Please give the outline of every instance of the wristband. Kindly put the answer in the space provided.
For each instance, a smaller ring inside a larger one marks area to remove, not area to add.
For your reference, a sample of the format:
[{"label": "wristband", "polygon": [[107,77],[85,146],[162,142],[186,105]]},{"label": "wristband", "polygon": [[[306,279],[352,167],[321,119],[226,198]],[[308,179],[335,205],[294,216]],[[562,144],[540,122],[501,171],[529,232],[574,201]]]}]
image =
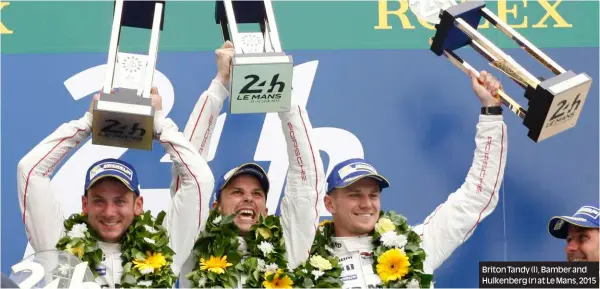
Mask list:
[{"label": "wristband", "polygon": [[484,115],[502,115],[502,112],[503,110],[501,106],[487,106],[481,108],[481,114]]}]

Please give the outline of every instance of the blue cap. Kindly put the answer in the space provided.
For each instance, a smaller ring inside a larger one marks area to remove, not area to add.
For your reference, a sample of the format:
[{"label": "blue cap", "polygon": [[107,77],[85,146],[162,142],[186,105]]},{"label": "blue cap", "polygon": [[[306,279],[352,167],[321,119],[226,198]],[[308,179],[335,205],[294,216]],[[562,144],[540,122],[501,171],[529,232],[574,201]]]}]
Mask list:
[{"label": "blue cap", "polygon": [[599,228],[599,206],[585,205],[578,209],[573,216],[556,216],[550,219],[549,224],[549,231],[551,235],[557,238],[565,239],[568,234],[568,224],[574,225],[587,228]]},{"label": "blue cap", "polygon": [[336,165],[332,170],[327,180],[328,185],[327,194],[336,188],[341,188],[346,187],[363,178],[368,177],[375,179],[379,183],[381,190],[390,186],[389,181],[383,176],[377,173],[374,167],[364,159],[355,158],[347,160]]},{"label": "blue cap", "polygon": [[268,194],[270,184],[268,178],[267,174],[263,168],[259,165],[255,163],[246,163],[241,165],[230,170],[221,176],[217,181],[217,186],[215,186],[216,194],[216,199],[218,199],[222,190],[234,177],[245,174],[250,175],[258,179],[263,188],[266,194]]},{"label": "blue cap", "polygon": [[140,193],[140,188],[136,171],[130,164],[121,160],[109,158],[98,161],[93,164],[87,171],[84,191],[86,191],[98,181],[103,178],[108,177],[112,177],[118,179],[132,191],[136,193],[139,197]]}]

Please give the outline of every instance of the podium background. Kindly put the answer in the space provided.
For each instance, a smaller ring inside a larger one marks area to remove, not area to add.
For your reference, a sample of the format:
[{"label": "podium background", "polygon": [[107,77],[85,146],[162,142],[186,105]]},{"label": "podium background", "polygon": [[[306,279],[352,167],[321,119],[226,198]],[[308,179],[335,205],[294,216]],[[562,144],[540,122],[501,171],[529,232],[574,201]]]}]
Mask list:
[{"label": "podium background", "polygon": [[[475,130],[480,104],[471,90],[468,78],[446,60],[431,53],[426,44],[433,31],[423,26],[408,9],[407,2],[390,1],[387,6],[381,1],[351,2],[275,2],[275,10],[284,50],[293,55],[301,88],[311,89],[307,109],[317,134],[326,168],[331,169],[330,158],[365,155],[393,184],[382,196],[383,209],[393,209],[406,215],[413,225],[420,223],[462,183],[472,160]],[[478,287],[478,261],[559,261],[564,259],[563,243],[547,234],[547,221],[555,214],[571,214],[584,203],[598,201],[598,2],[489,1],[489,8],[510,24],[524,26],[516,29],[566,68],[589,74],[594,82],[577,127],[539,144],[531,142],[520,120],[509,112],[505,113],[509,142],[507,168],[498,206],[491,216],[483,221],[468,242],[457,250],[436,272],[436,287]],[[27,246],[16,190],[16,166],[21,157],[62,123],[81,117],[89,105],[90,94],[101,87],[112,18],[112,3],[106,2],[10,2],[2,8],[1,111],[2,220],[1,271],[8,274],[12,265],[22,259]],[[193,106],[216,72],[213,50],[221,45],[220,27],[214,23],[214,2],[169,2],[166,7],[165,29],[162,35],[157,67],[161,74],[157,80],[171,118],[183,129]],[[162,162],[164,150],[156,142],[153,152],[124,150],[81,144],[68,161],[57,168],[53,182],[66,214],[79,211],[84,169],[101,156],[119,156],[135,165],[141,177],[147,208],[164,209],[168,194],[170,163]],[[222,133],[214,133],[219,142],[210,164],[216,176],[242,161],[256,160],[269,169],[270,178],[283,182],[286,167],[285,148],[277,145],[280,139],[262,131],[280,127],[263,115],[229,115],[225,108]],[[549,72],[509,42],[505,36],[488,27],[480,30],[537,75],[549,77]],[[150,32],[125,29],[121,52],[146,52]],[[482,58],[466,48],[459,53],[478,68],[492,70]],[[502,75],[505,89],[522,104],[526,105],[521,89]],[[360,145],[350,146],[330,132],[360,140]],[[278,213],[278,189],[271,199],[270,211]],[[545,17],[552,4],[556,6],[556,14]],[[72,84],[68,79],[87,69]],[[399,10],[403,18],[386,12]],[[313,81],[310,72],[316,67]]]}]

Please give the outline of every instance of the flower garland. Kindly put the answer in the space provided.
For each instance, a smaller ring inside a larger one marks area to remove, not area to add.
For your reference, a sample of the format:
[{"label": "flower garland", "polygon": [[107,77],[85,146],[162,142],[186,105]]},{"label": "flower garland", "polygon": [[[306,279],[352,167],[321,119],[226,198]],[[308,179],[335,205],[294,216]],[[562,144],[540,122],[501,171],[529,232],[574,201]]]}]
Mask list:
[{"label": "flower garland", "polygon": [[323,226],[329,221],[323,221],[320,225],[311,249],[309,259],[300,264],[295,270],[294,273],[297,279],[297,284],[301,284],[303,288],[342,288],[343,284],[340,278],[342,270],[337,257],[333,256],[333,249],[329,246],[331,243],[331,239],[334,235],[333,226]]},{"label": "flower garland", "polygon": [[[173,272],[171,266],[173,259],[174,251],[168,246],[169,238],[166,230],[162,225],[166,213],[162,210],[155,220],[149,210],[143,214],[135,217],[133,221],[120,241],[123,264],[123,273],[119,285],[124,288],[172,288],[178,278]],[[102,252],[97,243],[99,236],[88,224],[88,217],[83,214],[74,214],[65,220],[64,225],[67,234],[59,240],[56,246],[57,249],[72,253],[83,261],[87,262],[95,278],[99,276],[96,270],[102,259]]]},{"label": "flower garland", "polygon": [[[420,236],[409,227],[405,217],[392,211],[386,212],[382,211],[372,233],[374,249],[374,256],[373,269],[381,280],[384,288],[430,288],[433,275],[423,273],[423,263],[426,257],[426,253],[420,246],[421,241]],[[319,226],[310,254],[310,264],[314,258],[320,258],[328,260],[332,266],[331,273],[325,273],[326,278],[339,276],[340,266],[337,262],[338,258],[333,256],[332,239],[335,235],[333,222],[324,221]],[[320,284],[316,284],[316,287],[325,287]],[[305,283],[305,287],[311,287],[310,284]]]},{"label": "flower garland", "polygon": [[232,222],[237,215],[223,216],[215,210],[211,210],[205,228],[201,233],[194,247],[193,252],[196,261],[194,269],[185,276],[198,288],[222,287],[229,288],[237,288],[242,276],[246,278],[243,288],[292,288],[294,281],[294,276],[287,268],[286,252],[282,230],[279,218],[271,215],[265,218],[261,215],[257,224],[253,225],[250,230],[243,238],[244,242],[240,243],[239,228]]}]

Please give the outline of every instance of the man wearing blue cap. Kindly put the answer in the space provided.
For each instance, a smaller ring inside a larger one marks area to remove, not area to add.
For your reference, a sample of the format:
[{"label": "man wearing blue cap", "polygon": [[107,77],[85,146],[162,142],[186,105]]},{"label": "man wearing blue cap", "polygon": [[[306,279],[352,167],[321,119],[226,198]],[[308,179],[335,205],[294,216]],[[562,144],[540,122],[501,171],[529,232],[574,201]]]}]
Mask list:
[{"label": "man wearing blue cap", "polygon": [[[149,287],[165,287],[147,280],[138,282],[124,278],[123,265],[125,261],[132,262],[130,272],[136,269],[144,275],[172,269],[174,274],[178,274],[187,253],[192,249],[196,231],[201,225],[204,204],[208,202],[214,185],[214,178],[207,164],[178,129],[171,119],[167,118],[162,110],[162,99],[154,87],[151,92],[152,104],[155,108],[154,127],[154,136],[170,156],[176,173],[181,178],[181,184],[170,204],[163,225],[168,232],[169,240],[168,244],[175,254],[170,268],[161,268],[169,265],[160,251],[144,260],[137,254],[128,257],[121,253],[132,248],[126,248],[123,242],[131,242],[132,238],[154,248],[164,246],[151,238],[156,228],[146,226],[145,239],[127,235],[130,227],[143,212],[143,201],[136,171],[129,163],[116,159],[103,159],[91,165],[85,175],[85,186],[82,190],[82,215],[85,220],[79,220],[80,214],[73,214],[66,222],[55,188],[51,186],[50,177],[66,155],[91,134],[93,120],[92,109],[100,94],[96,94],[89,109],[82,118],[71,121],[62,125],[35,147],[19,162],[17,176],[20,204],[27,235],[35,252],[58,249],[64,237],[70,237],[65,249],[90,263],[90,269],[98,274],[96,281],[102,287],[119,288],[123,282],[135,285]],[[97,256],[89,256],[87,248],[76,246],[76,239],[90,239],[98,244],[102,254],[98,264],[91,266]],[[66,230],[67,224],[76,219],[81,222]],[[148,252],[139,252],[144,255]]]},{"label": "man wearing blue cap", "polygon": [[[312,143],[312,127],[305,108],[297,103],[296,98],[292,95],[291,111],[278,113],[285,138],[289,165],[288,169],[284,196],[281,200],[281,223],[288,265],[293,268],[306,259],[315,234],[319,219],[318,204],[322,197],[320,193],[325,183],[325,174],[318,150]],[[259,215],[268,216],[267,199],[270,185],[267,173],[260,165],[253,163],[246,163],[232,169],[216,180],[215,189],[215,201],[211,206],[225,216],[236,214],[233,221],[240,231],[240,235],[245,235],[259,220]],[[217,118],[229,93],[226,86],[229,82],[231,71],[231,63],[234,52],[232,43],[227,41],[216,51],[217,67],[217,75],[211,82],[210,87],[200,96],[186,125],[184,133],[203,156],[206,157]],[[192,254],[182,271],[191,271],[198,262]],[[194,287],[183,276],[180,283],[182,287]],[[177,180],[173,180],[171,188],[178,188]],[[244,239],[239,239],[244,248]]]},{"label": "man wearing blue cap", "polygon": [[[392,282],[401,282],[393,286],[416,288],[429,285],[429,280],[416,276],[418,270],[412,270],[404,252],[415,254],[416,244],[406,244],[415,240],[410,234],[400,234],[398,230],[404,230],[401,224],[394,223],[395,218],[380,218],[381,209],[380,196],[382,190],[390,186],[390,182],[370,163],[363,159],[350,159],[336,165],[327,179],[328,184],[327,193],[324,199],[326,209],[332,214],[333,223],[324,222],[317,235],[310,256],[331,254],[338,257],[342,268],[341,279],[344,283],[343,288],[369,288],[386,287]],[[411,229],[423,239],[420,248],[424,249],[425,259],[416,256],[411,262],[421,259],[423,263],[423,273],[432,274],[452,253],[457,248],[471,236],[479,223],[492,213],[498,201],[499,188],[502,182],[506,163],[507,135],[501,107],[501,100],[495,97],[500,85],[497,79],[483,70],[479,76],[471,74],[472,89],[483,104],[479,118],[475,139],[476,146],[473,161],[464,183],[454,192],[425,219],[424,223]],[[386,249],[380,248],[376,251],[373,243],[385,244]],[[375,255],[389,250],[389,255],[377,257]],[[378,232],[378,239],[374,240],[374,232]],[[396,248],[401,250],[395,251],[387,248]]]},{"label": "man wearing blue cap", "polygon": [[600,261],[599,255],[600,245],[599,240],[600,234],[599,227],[599,217],[600,207],[596,204],[595,206],[591,205],[585,205],[578,209],[573,216],[556,216],[550,219],[548,227],[550,234],[556,238],[565,239],[567,243],[565,249],[567,260],[572,262],[581,261]]}]

